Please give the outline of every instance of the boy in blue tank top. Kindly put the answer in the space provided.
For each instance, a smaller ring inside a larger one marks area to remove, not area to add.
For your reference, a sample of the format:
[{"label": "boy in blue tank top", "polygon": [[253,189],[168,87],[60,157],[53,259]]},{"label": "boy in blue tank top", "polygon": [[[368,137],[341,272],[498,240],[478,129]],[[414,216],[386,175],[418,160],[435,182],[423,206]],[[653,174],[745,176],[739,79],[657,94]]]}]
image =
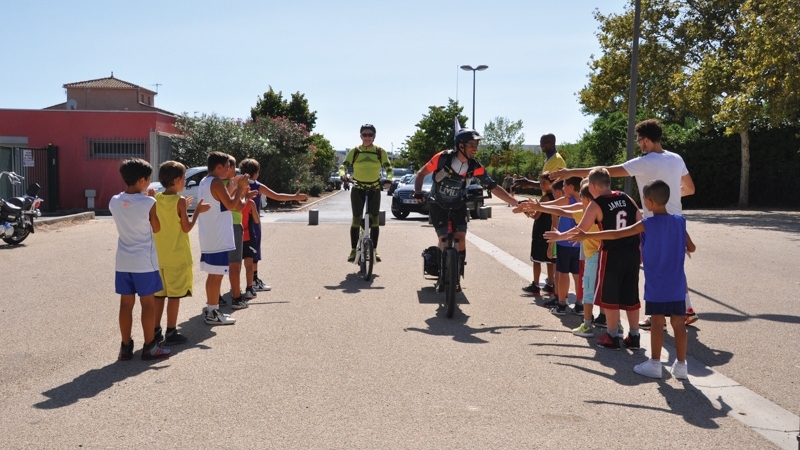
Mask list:
[{"label": "boy in blue tank top", "polygon": [[687,335],[685,324],[686,304],[685,300],[686,280],[684,269],[684,262],[686,254],[694,252],[696,248],[686,230],[686,220],[682,216],[668,213],[666,207],[670,194],[669,185],[662,180],[653,180],[643,187],[644,206],[654,214],[628,227],[615,230],[588,233],[581,230],[576,231],[575,240],[581,241],[587,239],[618,239],[642,233],[642,258],[645,280],[645,313],[650,315],[653,326],[651,333],[651,358],[633,368],[636,373],[653,378],[662,378],[661,352],[664,338],[662,330],[668,315],[673,329],[677,355],[670,372],[678,379],[688,379],[688,370],[686,362],[687,344]]}]

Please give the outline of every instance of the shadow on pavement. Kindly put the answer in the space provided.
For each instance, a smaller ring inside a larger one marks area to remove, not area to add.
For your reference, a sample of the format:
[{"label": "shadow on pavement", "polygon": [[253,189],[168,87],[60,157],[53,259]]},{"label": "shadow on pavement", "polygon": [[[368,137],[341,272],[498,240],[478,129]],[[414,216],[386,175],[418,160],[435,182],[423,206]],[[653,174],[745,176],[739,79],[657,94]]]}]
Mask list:
[{"label": "shadow on pavement", "polygon": [[333,286],[324,286],[325,289],[330,290],[340,290],[344,293],[353,294],[360,292],[363,290],[382,290],[386,288],[382,286],[372,286],[372,284],[379,275],[374,273],[369,281],[365,281],[358,273],[351,273],[346,275],[345,279],[341,281],[339,285]]},{"label": "shadow on pavement", "polygon": [[[134,377],[151,370],[161,370],[169,365],[155,365],[159,363],[169,363],[169,358],[160,360],[146,361],[141,360],[141,347],[139,347],[130,361],[116,361],[101,368],[91,370],[60,386],[53,388],[42,393],[48,399],[33,405],[37,409],[54,409],[68,406],[77,402],[81,399],[94,397],[118,383],[130,377]],[[185,345],[168,347],[172,352],[170,358],[185,350],[193,348],[209,349],[203,342],[216,335],[212,327],[206,325],[201,313],[178,325],[181,332],[189,338],[189,343]],[[134,342],[135,346],[142,344]]]}]

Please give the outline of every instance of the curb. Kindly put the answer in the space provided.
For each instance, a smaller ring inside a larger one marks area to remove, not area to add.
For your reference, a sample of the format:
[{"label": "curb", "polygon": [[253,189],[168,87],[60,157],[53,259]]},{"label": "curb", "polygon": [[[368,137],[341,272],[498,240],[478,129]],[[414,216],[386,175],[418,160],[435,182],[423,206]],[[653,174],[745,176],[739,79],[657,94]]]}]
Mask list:
[{"label": "curb", "polygon": [[62,216],[50,217],[41,217],[36,219],[33,223],[44,224],[51,224],[68,221],[87,220],[91,220],[95,219],[95,211],[88,211],[86,212]]}]

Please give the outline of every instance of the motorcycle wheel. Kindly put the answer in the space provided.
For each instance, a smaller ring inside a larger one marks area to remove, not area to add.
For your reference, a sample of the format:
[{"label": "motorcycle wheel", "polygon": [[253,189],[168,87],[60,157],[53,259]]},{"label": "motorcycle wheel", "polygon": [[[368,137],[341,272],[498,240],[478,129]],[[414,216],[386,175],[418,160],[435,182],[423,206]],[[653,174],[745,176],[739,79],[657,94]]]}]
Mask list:
[{"label": "motorcycle wheel", "polygon": [[10,237],[6,237],[2,239],[2,240],[9,245],[18,245],[27,238],[30,233],[28,229],[15,228],[14,234]]}]

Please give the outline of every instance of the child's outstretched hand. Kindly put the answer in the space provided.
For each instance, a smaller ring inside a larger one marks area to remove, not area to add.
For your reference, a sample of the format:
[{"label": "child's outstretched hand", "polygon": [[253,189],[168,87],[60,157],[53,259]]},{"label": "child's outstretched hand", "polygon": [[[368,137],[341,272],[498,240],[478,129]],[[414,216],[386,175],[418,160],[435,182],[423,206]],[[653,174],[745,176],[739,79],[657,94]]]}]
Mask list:
[{"label": "child's outstretched hand", "polygon": [[151,197],[153,197],[157,194],[156,193],[154,188],[149,188],[146,192],[147,195]]},{"label": "child's outstretched hand", "polygon": [[562,237],[562,233],[559,233],[561,232],[554,230],[550,230],[552,231],[546,231],[543,235],[544,239],[549,243],[551,243],[563,240]]},{"label": "child's outstretched hand", "polygon": [[[195,213],[193,214],[199,214],[210,210],[211,206],[210,204],[204,202],[201,198],[195,206]],[[186,202],[189,202],[188,198]]]},{"label": "child's outstretched hand", "polygon": [[297,201],[307,201],[308,198],[307,194],[301,193],[300,190],[298,190],[295,195]]},{"label": "child's outstretched hand", "polygon": [[185,196],[184,199],[187,205],[191,205],[194,199],[194,197],[192,196]]},{"label": "child's outstretched hand", "polygon": [[570,242],[582,242],[589,239],[585,231],[584,231],[579,228],[575,227],[567,232],[565,234]]},{"label": "child's outstretched hand", "polygon": [[521,203],[516,206],[513,210],[514,213],[523,213],[527,214],[530,213],[534,213],[538,211],[537,206],[538,208],[538,201],[534,200],[529,200]]}]

